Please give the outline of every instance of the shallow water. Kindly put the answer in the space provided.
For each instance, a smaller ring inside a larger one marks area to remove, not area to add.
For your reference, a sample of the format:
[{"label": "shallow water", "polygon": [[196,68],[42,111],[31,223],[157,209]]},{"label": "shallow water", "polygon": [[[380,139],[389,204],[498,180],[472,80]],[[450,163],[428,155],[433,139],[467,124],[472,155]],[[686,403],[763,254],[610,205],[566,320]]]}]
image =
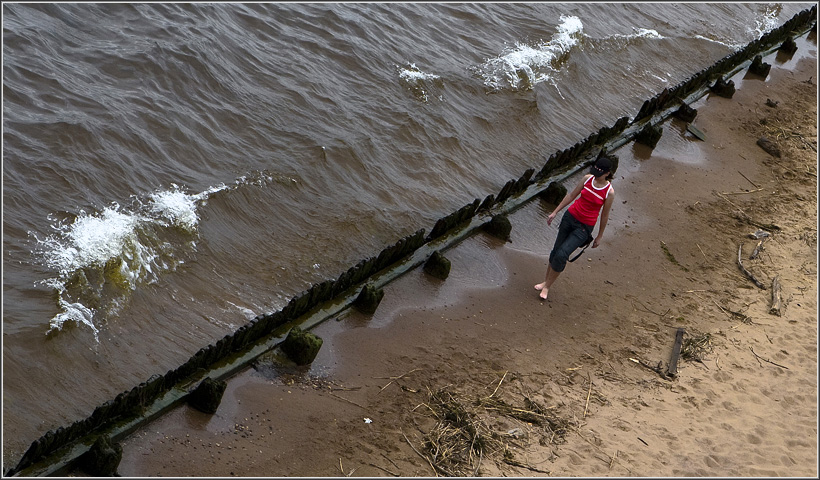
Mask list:
[{"label": "shallow water", "polygon": [[635,115],[644,101],[762,35],[813,4],[530,4],[4,4],[3,223],[3,396],[4,470],[14,464],[31,442],[50,430],[88,416],[98,405],[154,375],[165,373],[259,313],[274,311],[314,283],[334,278],[354,264],[464,205],[498,191],[509,180],[620,117]]}]

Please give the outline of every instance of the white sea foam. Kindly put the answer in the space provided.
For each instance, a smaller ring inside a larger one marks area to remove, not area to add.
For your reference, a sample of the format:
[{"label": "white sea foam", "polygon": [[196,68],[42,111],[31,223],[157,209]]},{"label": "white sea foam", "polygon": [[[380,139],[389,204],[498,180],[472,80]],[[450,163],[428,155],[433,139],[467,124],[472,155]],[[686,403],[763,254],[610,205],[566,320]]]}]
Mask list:
[{"label": "white sea foam", "polygon": [[124,246],[135,242],[135,226],[141,221],[138,215],[121,212],[117,204],[103,210],[100,214],[90,215],[82,211],[73,223],[68,225],[62,224],[53,227],[59,231],[57,236],[50,237],[42,242],[47,247],[44,251],[44,256],[48,265],[57,269],[64,275],[90,265],[104,265],[110,259],[120,255]]},{"label": "white sea foam", "polygon": [[746,45],[745,44],[739,43],[728,43],[724,41],[720,40],[716,38],[711,38],[701,35],[695,35],[694,38],[704,40],[722,45],[732,50],[738,50]]},{"label": "white sea foam", "polygon": [[432,88],[442,85],[440,76],[421,71],[415,64],[410,64],[406,67],[399,67],[399,78],[410,90],[416,97],[425,102],[429,100],[429,93]]},{"label": "white sea foam", "polygon": [[695,38],[712,42],[725,46],[734,51],[740,50],[746,46],[748,42],[758,39],[763,35],[780,25],[778,18],[782,10],[782,6],[778,4],[761,4],[761,9],[760,16],[756,18],[753,26],[748,26],[746,32],[748,38],[735,41],[729,41],[725,39],[720,39],[713,35],[709,36],[700,35],[696,35]]},{"label": "white sea foam", "polygon": [[407,82],[416,82],[428,80],[435,80],[440,78],[439,76],[432,74],[424,72],[418,69],[415,64],[411,64],[409,67],[401,69],[400,74],[401,79]]},{"label": "white sea foam", "polygon": [[749,27],[748,32],[754,39],[757,39],[764,34],[779,26],[778,16],[781,12],[782,8],[779,4],[771,5],[764,4],[760,6],[763,8],[761,16],[755,19],[755,24],[753,27]]},{"label": "white sea foam", "polygon": [[483,79],[485,86],[495,91],[509,88],[513,90],[528,89],[541,82],[548,80],[557,69],[560,63],[569,53],[572,48],[577,45],[583,34],[583,25],[578,17],[562,15],[556,32],[548,42],[541,42],[531,45],[516,42],[514,46],[506,49],[498,57],[489,59],[475,69]]},{"label": "white sea foam", "polygon": [[633,34],[625,35],[618,35],[619,37],[623,37],[628,39],[637,38],[663,39],[666,38],[655,30],[651,29],[633,27]]},{"label": "white sea foam", "polygon": [[[157,191],[148,195],[145,202],[137,200],[132,211],[114,204],[96,213],[80,212],[72,222],[56,222],[51,226],[56,232],[44,239],[37,238],[37,250],[47,266],[57,271],[57,277],[44,280],[39,283],[56,291],[59,313],[51,319],[49,332],[61,330],[66,323],[89,326],[97,338],[99,327],[93,321],[101,309],[110,312],[118,310],[127,300],[130,292],[142,283],[154,282],[160,274],[175,268],[184,261],[179,253],[196,248],[196,242],[189,237],[196,232],[198,221],[197,208],[211,195],[227,188],[223,185],[212,187],[198,194],[188,194],[174,184],[171,189]],[[170,227],[181,229],[184,237],[172,231]]]},{"label": "white sea foam", "polygon": [[153,212],[168,219],[171,223],[188,231],[193,231],[196,227],[199,221],[196,211],[196,198],[181,191],[174,184],[175,190],[157,192],[151,195],[153,202],[151,206]]},{"label": "white sea foam", "polygon": [[61,330],[64,323],[69,322],[73,322],[79,325],[85,325],[91,328],[96,340],[98,340],[98,334],[99,330],[93,322],[94,311],[85,306],[81,303],[77,302],[73,303],[68,303],[61,297],[59,300],[59,304],[62,311],[51,320],[49,332]]}]

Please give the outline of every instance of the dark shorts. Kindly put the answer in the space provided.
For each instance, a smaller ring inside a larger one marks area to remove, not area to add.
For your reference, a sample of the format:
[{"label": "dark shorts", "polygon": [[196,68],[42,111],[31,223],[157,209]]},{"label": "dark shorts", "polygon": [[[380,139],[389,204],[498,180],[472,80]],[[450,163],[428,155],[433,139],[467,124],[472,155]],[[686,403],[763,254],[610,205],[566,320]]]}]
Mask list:
[{"label": "dark shorts", "polygon": [[558,233],[552,250],[549,257],[549,262],[552,269],[558,272],[562,272],[565,268],[570,255],[579,247],[583,245],[592,234],[593,226],[586,225],[576,219],[569,211],[565,211],[559,226]]}]

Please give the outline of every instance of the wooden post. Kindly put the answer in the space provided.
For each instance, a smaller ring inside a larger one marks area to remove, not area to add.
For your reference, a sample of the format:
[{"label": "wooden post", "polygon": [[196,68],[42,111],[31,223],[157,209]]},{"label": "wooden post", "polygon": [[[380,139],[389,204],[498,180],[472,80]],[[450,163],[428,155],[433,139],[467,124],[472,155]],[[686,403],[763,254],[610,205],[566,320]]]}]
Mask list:
[{"label": "wooden post", "polygon": [[773,280],[772,283],[772,290],[771,305],[769,313],[773,315],[782,316],[782,306],[781,291],[781,287],[778,274]]},{"label": "wooden post", "polygon": [[677,329],[675,342],[673,348],[672,354],[667,371],[667,375],[674,378],[677,374],[677,365],[680,354],[682,343],[682,338],[685,332],[685,331],[681,326]]}]

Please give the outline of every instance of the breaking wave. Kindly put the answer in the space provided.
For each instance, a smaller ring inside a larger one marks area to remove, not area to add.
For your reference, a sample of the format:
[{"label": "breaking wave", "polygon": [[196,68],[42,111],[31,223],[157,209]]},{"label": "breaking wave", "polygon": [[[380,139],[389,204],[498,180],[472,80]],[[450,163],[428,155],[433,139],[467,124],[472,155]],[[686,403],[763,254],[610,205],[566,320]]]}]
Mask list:
[{"label": "breaking wave", "polygon": [[55,291],[59,313],[50,320],[49,334],[61,330],[67,322],[89,327],[97,339],[99,328],[94,319],[102,312],[108,315],[115,313],[127,302],[131,292],[141,285],[155,282],[162,273],[174,270],[185,261],[186,255],[195,251],[198,220],[197,207],[212,194],[228,188],[224,186],[214,187],[198,194],[188,194],[179,186],[173,184],[171,189],[153,192],[144,198],[132,197],[132,206],[127,208],[115,203],[97,212],[89,213],[82,210],[73,218],[56,220],[52,217],[54,233],[42,239],[33,234],[37,244],[34,251],[48,267],[56,270],[57,276],[39,282]]},{"label": "breaking wave", "polygon": [[493,92],[508,89],[515,91],[532,89],[536,84],[550,79],[552,74],[559,69],[561,64],[565,63],[573,47],[578,44],[583,35],[583,25],[578,17],[562,15],[556,32],[549,41],[530,45],[517,43],[511,48],[506,49],[497,57],[486,60],[482,65],[473,68],[474,73],[483,79],[484,85]]}]

